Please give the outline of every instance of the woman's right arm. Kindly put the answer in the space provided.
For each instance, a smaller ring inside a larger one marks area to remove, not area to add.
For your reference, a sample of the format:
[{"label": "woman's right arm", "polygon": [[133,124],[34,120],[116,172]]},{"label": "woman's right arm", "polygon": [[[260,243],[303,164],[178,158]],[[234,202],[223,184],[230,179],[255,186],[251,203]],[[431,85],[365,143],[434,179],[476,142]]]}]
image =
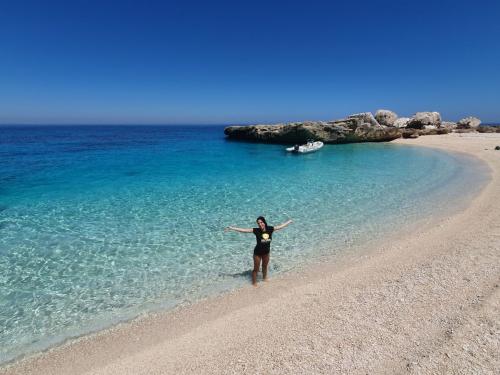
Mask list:
[{"label": "woman's right arm", "polygon": [[240,228],[231,226],[227,226],[224,231],[226,232],[231,230],[234,231],[244,233],[253,233],[253,229],[249,228]]}]

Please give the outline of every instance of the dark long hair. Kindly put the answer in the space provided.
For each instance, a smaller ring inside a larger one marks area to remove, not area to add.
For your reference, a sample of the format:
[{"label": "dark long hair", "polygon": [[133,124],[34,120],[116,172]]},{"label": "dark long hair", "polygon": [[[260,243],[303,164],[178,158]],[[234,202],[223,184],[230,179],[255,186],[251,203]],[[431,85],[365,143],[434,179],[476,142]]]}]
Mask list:
[{"label": "dark long hair", "polygon": [[260,220],[265,224],[266,232],[268,228],[268,226],[266,219],[263,216],[259,216],[256,220],[256,222]]}]

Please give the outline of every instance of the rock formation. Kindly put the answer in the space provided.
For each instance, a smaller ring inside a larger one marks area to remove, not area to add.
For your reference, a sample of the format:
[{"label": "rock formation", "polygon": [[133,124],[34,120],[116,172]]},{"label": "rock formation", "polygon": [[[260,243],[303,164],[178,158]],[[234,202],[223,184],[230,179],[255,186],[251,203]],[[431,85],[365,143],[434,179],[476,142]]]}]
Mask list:
[{"label": "rock formation", "polygon": [[396,119],[393,125],[394,127],[401,128],[405,128],[410,120],[411,119],[407,117],[404,117]]},{"label": "rock formation", "polygon": [[230,139],[269,143],[292,144],[305,143],[309,138],[333,144],[340,143],[373,142],[390,141],[400,137],[409,138],[416,138],[422,135],[446,134],[450,132],[500,132],[500,127],[479,126],[481,122],[478,118],[468,117],[461,120],[457,123],[442,120],[439,112],[418,112],[410,118],[404,117],[398,119],[396,113],[388,110],[378,110],[374,117],[371,112],[354,114],[342,119],[330,121],[320,121],[298,122],[270,125],[232,126],[225,128],[224,132]]},{"label": "rock formation", "polygon": [[433,125],[437,127],[441,126],[441,115],[437,112],[417,112],[410,120],[407,125],[408,128],[423,129],[427,125]]},{"label": "rock formation", "polygon": [[444,121],[441,124],[441,128],[444,128],[449,130],[450,131],[457,128],[457,123],[454,122]]},{"label": "rock formation", "polygon": [[403,129],[402,130],[402,137],[405,138],[417,138],[419,137],[419,133],[417,129],[405,128]]},{"label": "rock formation", "polygon": [[480,119],[479,119],[475,117],[467,117],[458,121],[457,126],[458,129],[474,129],[478,127],[481,123]]},{"label": "rock formation", "polygon": [[480,133],[500,133],[500,125],[494,126],[487,126],[479,125],[476,130]]},{"label": "rock formation", "polygon": [[398,116],[395,112],[388,110],[378,109],[375,115],[375,119],[377,120],[380,125],[390,126],[394,126],[395,121],[396,121]]},{"label": "rock formation", "polygon": [[[364,113],[360,113],[349,115],[346,120],[355,120],[355,122],[357,126],[366,125],[371,125],[377,127],[381,126],[380,125],[371,112],[362,112]],[[343,119],[339,120],[335,120],[334,122],[341,122],[345,120]]]},{"label": "rock formation", "polygon": [[434,126],[429,125],[422,129],[407,128],[401,129],[403,138],[418,138],[419,136],[432,135],[438,135],[447,134],[451,131],[450,130],[446,128],[438,128]]},{"label": "rock formation", "polygon": [[400,131],[396,128],[383,126],[378,123],[370,112],[365,113],[355,114],[344,119],[326,122],[319,121],[313,122],[300,122],[284,124],[270,125],[236,126],[232,126],[225,128],[224,132],[230,139],[234,139],[267,143],[291,144],[304,143],[310,139],[317,140],[332,144],[343,143],[368,142],[375,142],[390,141],[401,137]]}]

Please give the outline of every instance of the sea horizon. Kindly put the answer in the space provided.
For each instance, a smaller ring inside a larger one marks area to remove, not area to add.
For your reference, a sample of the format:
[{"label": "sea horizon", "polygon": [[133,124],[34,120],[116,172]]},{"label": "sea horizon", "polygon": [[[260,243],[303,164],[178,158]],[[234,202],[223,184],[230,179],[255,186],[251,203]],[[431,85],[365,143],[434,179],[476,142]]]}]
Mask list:
[{"label": "sea horizon", "polygon": [[[247,126],[261,124],[266,124],[270,125],[277,124],[280,122],[260,122],[250,121],[248,122],[239,122],[217,123],[73,123],[62,123],[58,124],[44,123],[6,123],[0,124],[0,128],[7,127],[59,127],[57,126],[65,127],[80,126],[89,127],[93,126],[97,127],[102,126],[121,126],[125,127],[132,126],[157,127],[158,126],[163,127],[176,126],[180,127],[182,126],[203,127],[218,126],[222,127],[235,126]],[[486,122],[480,124],[484,126],[500,126],[500,121],[496,122]],[[279,123],[316,121],[332,121],[330,120],[299,120],[295,121],[282,121]]]}]

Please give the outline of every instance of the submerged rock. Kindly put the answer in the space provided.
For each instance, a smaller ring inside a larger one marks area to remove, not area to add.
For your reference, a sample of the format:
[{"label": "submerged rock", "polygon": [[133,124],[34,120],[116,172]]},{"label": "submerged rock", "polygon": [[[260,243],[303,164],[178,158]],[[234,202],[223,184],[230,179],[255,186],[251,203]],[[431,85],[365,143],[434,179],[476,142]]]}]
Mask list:
[{"label": "submerged rock", "polygon": [[437,112],[417,112],[410,120],[407,125],[408,128],[421,129],[425,127],[423,126],[429,125],[433,125],[440,128],[441,122],[441,115]]},{"label": "submerged rock", "polygon": [[305,143],[307,140],[312,139],[332,144],[345,143],[368,142],[377,142],[390,141],[401,137],[401,131],[396,128],[383,126],[378,123],[370,112],[355,114],[351,115],[344,119],[325,122],[323,121],[297,122],[284,124],[266,125],[236,126],[232,126],[225,128],[224,133],[231,139],[268,143],[292,144],[297,143]]},{"label": "submerged rock", "polygon": [[398,117],[396,113],[392,111],[388,110],[378,109],[375,115],[375,119],[377,120],[379,124],[387,126],[394,126],[394,124]]},{"label": "submerged rock", "polygon": [[457,126],[458,129],[475,129],[481,124],[481,120],[475,117],[467,117],[458,121]]}]

